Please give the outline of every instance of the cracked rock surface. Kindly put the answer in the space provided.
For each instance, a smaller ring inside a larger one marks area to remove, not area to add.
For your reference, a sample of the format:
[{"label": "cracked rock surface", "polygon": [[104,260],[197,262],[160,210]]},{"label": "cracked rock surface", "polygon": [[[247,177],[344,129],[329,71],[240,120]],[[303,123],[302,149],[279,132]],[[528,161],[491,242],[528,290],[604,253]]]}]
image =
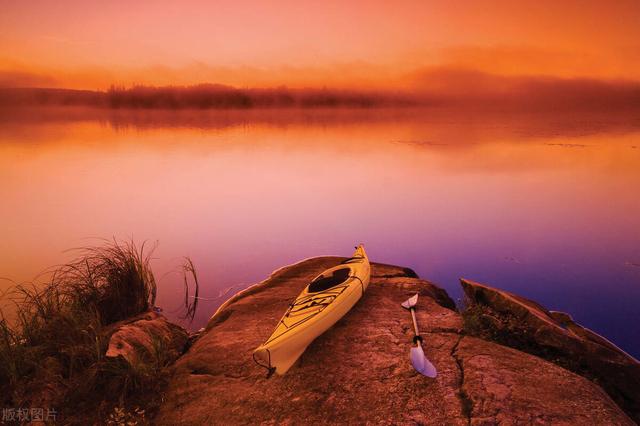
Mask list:
[{"label": "cracked rock surface", "polygon": [[[371,282],[367,292],[354,308],[332,328],[314,341],[286,375],[266,378],[266,371],[252,362],[252,351],[270,335],[288,305],[312,278],[325,269],[338,264],[343,258],[319,256],[278,270],[263,282],[235,296],[212,317],[206,331],[176,363],[164,401],[154,423],[172,425],[232,424],[311,424],[315,423],[472,425],[495,424],[597,424],[630,425],[634,424],[596,384],[541,359],[497,344],[462,335],[462,319],[444,290],[416,276],[410,269],[373,263]],[[410,314],[399,305],[416,292],[421,292],[416,314],[424,339],[425,353],[439,371],[436,379],[425,378],[413,370],[408,357],[412,335]]]},{"label": "cracked rock surface", "polygon": [[493,331],[501,335],[498,341],[520,350],[536,355],[542,356],[558,364],[598,383],[629,416],[636,421],[640,421],[640,362],[603,337],[573,321],[572,317],[566,313],[548,310],[536,302],[503,290],[499,290],[473,281],[462,279],[461,283],[469,303],[483,308],[483,320],[491,320]]}]

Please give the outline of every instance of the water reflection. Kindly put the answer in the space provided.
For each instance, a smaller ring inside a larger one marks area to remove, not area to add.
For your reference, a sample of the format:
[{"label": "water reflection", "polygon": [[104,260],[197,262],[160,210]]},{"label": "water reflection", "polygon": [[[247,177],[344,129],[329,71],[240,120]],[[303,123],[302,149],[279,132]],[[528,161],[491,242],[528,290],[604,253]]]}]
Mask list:
[{"label": "water reflection", "polygon": [[550,308],[569,311],[580,321],[605,335],[636,356],[640,355],[640,330],[632,325],[639,321],[640,265],[640,149],[640,114],[556,114],[429,110],[146,112],[60,109],[0,113],[0,220],[3,225],[3,242],[0,246],[0,276],[28,280],[42,269],[73,257],[63,250],[92,243],[91,236],[159,240],[155,264],[162,285],[158,303],[171,311],[181,289],[178,275],[171,273],[185,255],[191,256],[198,267],[206,299],[194,326],[201,326],[222,297],[264,277],[276,267],[318,254],[348,254],[353,244],[364,241],[373,260],[409,266],[459,297],[457,277],[464,276],[535,298]]}]

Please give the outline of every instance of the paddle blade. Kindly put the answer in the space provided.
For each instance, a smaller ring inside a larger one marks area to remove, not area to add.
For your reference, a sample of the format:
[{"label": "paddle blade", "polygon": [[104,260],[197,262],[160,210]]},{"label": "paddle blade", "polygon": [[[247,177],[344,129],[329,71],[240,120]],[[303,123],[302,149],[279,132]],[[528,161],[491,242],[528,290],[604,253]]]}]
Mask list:
[{"label": "paddle blade", "polygon": [[421,346],[418,345],[411,348],[410,356],[411,362],[415,370],[421,374],[428,377],[433,378],[437,377],[437,371],[433,365],[426,357]]},{"label": "paddle blade", "polygon": [[416,293],[416,294],[404,302],[402,304],[403,307],[407,309],[409,309],[416,306],[418,299],[418,293]]}]

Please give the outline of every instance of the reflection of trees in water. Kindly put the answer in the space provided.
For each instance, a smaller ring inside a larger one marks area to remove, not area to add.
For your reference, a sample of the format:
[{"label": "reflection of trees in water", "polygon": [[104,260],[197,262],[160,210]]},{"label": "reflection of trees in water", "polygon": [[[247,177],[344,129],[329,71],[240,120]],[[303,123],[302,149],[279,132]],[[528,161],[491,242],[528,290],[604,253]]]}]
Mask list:
[{"label": "reflection of trees in water", "polygon": [[[8,135],[14,130],[21,135],[25,132],[19,126],[29,126],[30,132],[37,130],[33,124],[55,124],[92,122],[111,127],[115,130],[191,129],[218,130],[261,127],[277,129],[299,128],[343,131],[353,129],[367,129],[372,134],[390,133],[389,142],[420,146],[462,145],[472,143],[493,142],[500,139],[523,140],[538,138],[579,137],[608,133],[623,134],[640,130],[640,111],[579,111],[568,112],[546,111],[507,111],[452,107],[414,108],[297,108],[192,110],[188,109],[121,109],[74,107],[33,107],[9,108],[0,106],[0,134]],[[632,145],[631,149],[638,149],[638,145]],[[46,139],[52,139],[47,132]]]}]

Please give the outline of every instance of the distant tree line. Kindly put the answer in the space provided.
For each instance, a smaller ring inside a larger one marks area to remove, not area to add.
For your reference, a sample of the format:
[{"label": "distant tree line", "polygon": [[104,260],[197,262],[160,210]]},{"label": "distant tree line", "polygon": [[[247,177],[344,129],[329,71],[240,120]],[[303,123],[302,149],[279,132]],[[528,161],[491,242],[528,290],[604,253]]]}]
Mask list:
[{"label": "distant tree line", "polygon": [[553,110],[594,109],[640,109],[640,82],[624,81],[602,81],[586,79],[562,79],[546,77],[507,77],[479,79],[476,85],[472,77],[465,76],[459,81],[450,81],[441,87],[435,86],[412,90],[397,91],[314,88],[305,89],[281,87],[269,88],[242,88],[213,84],[156,87],[139,85],[128,88],[115,86],[103,91],[39,88],[0,88],[0,105],[5,107],[43,105],[86,106],[115,109],[239,109],[262,108],[364,108],[422,106],[444,106],[513,109]]},{"label": "distant tree line", "polygon": [[159,109],[235,109],[258,108],[304,108],[327,107],[369,108],[373,107],[414,105],[418,102],[411,96],[406,94],[323,89],[290,89],[285,87],[271,88],[251,88],[243,89],[220,85],[204,84],[193,86],[168,86],[164,87],[136,86],[129,88],[113,86],[106,91],[92,91],[61,89],[42,89],[36,88],[0,89],[0,105],[18,106],[23,105],[79,105],[114,108]]},{"label": "distant tree line", "polygon": [[342,90],[316,89],[290,89],[285,87],[269,88],[251,88],[241,89],[223,85],[204,84],[193,86],[173,86],[159,87],[137,86],[128,89],[113,86],[107,91],[108,105],[113,108],[154,108],[175,109],[186,108],[209,109],[248,108],[282,108],[305,107],[353,107],[362,108],[389,105],[394,106],[416,102],[407,96],[369,92],[362,92]]}]

